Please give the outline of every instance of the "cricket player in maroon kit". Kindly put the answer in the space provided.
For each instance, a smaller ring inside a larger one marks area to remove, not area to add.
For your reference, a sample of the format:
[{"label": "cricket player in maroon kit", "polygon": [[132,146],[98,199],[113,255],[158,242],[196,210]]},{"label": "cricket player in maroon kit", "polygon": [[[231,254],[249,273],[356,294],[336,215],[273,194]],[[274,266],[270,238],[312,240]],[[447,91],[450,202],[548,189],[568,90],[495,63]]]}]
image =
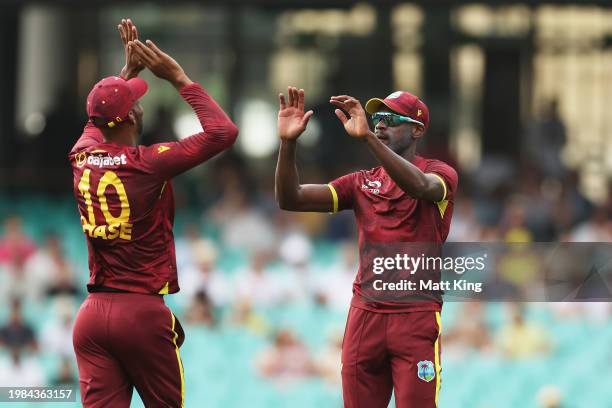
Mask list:
[{"label": "cricket player in maroon kit", "polygon": [[[77,359],[82,402],[84,407],[129,407],[134,386],[147,407],[183,407],[185,384],[179,350],[185,336],[178,321],[164,303],[163,295],[178,292],[173,229],[174,206],[171,178],[203,162],[231,146],[237,137],[238,129],[203,88],[189,79],[179,64],[148,40],[146,45],[137,40],[131,26],[124,21],[122,36],[126,45],[128,63],[127,80],[121,77],[104,78],[93,87],[87,99],[87,112],[90,120],[69,155],[74,177],[74,190],[89,251],[90,278],[87,286],[89,294],[79,311],[74,325],[73,340]],[[142,63],[155,75],[170,82],[195,112],[204,130],[180,141],[144,146],[135,144],[142,130],[142,109],[138,101],[147,91],[147,82],[135,76],[140,68]]]},{"label": "cricket player in maroon kit", "polygon": [[[419,98],[407,92],[395,92],[384,99],[373,98],[364,107],[372,115],[375,131],[370,130],[364,110],[356,99],[346,95],[331,97],[330,103],[337,107],[335,112],[349,135],[360,138],[380,162],[381,166],[344,175],[326,185],[300,184],[296,164],[296,140],[304,131],[313,111],[304,112],[304,90],[288,87],[288,100],[281,93],[278,126],[281,143],[276,171],[276,193],[280,208],[293,211],[335,212],[346,209],[354,210],[359,232],[360,256],[364,259],[367,243],[388,244],[407,242],[443,243],[448,235],[458,178],[455,170],[445,163],[416,155],[416,143],[426,132],[429,122],[428,108]],[[342,346],[342,382],[345,407],[386,408],[394,389],[397,408],[425,408],[437,406],[440,381],[441,300],[396,302],[374,301],[363,296],[361,269],[354,282],[353,295]]]}]

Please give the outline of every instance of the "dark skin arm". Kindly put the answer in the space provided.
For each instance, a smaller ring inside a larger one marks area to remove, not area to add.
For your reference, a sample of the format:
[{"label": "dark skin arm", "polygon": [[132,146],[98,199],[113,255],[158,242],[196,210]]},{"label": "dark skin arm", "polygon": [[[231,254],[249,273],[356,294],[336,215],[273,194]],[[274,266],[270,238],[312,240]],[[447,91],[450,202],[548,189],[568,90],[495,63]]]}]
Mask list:
[{"label": "dark skin arm", "polygon": [[436,202],[441,201],[444,197],[444,188],[439,178],[433,175],[422,172],[419,168],[390,149],[370,131],[370,135],[365,136],[364,140],[369,149],[380,162],[390,176],[402,190],[412,197]]},{"label": "dark skin arm", "polygon": [[347,133],[351,136],[361,138],[398,186],[409,195],[415,198],[438,202],[444,198],[444,187],[439,178],[431,174],[425,173],[405,158],[396,153],[383,143],[369,128],[365,112],[358,100],[348,95],[332,96],[330,102],[339,109],[335,109],[335,114],[343,124]]},{"label": "dark skin arm", "polygon": [[279,135],[281,140],[275,176],[275,187],[276,199],[281,209],[293,211],[328,212],[332,211],[333,199],[329,187],[324,184],[300,184],[296,161],[297,139],[305,130],[313,111],[304,112],[304,90],[293,87],[288,87],[288,101],[283,94],[279,94],[279,101],[280,105],[277,124]]}]

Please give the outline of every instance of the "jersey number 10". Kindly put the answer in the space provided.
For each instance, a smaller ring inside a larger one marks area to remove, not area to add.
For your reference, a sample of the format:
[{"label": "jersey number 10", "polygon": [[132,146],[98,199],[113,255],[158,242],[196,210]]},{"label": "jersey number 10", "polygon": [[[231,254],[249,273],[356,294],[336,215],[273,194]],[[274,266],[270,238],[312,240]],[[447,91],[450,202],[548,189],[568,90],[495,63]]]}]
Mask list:
[{"label": "jersey number 10", "polygon": [[[106,240],[110,240],[118,238],[130,240],[132,232],[132,225],[129,221],[130,215],[130,206],[124,185],[115,172],[111,171],[106,171],[99,182],[96,192],[99,207],[105,219],[106,225],[96,225],[92,195],[90,191],[90,179],[91,169],[85,169],[79,183],[78,188],[85,201],[87,209],[87,218],[81,216],[82,227],[84,232],[93,238],[100,238]],[[120,206],[121,210],[119,216],[115,217],[110,211],[106,195],[106,190],[109,185],[114,187],[117,195],[120,201]]]}]

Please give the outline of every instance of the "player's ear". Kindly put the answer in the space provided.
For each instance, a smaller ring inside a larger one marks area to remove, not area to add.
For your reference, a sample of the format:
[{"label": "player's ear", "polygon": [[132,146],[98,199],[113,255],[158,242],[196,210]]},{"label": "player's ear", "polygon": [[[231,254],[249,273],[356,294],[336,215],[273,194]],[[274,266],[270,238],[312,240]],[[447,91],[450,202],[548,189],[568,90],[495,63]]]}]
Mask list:
[{"label": "player's ear", "polygon": [[425,131],[423,126],[416,124],[412,126],[411,127],[411,134],[413,138],[418,139],[424,136]]},{"label": "player's ear", "polygon": [[130,124],[137,125],[137,119],[136,114],[133,109],[129,111],[128,115],[128,119],[130,123]]}]

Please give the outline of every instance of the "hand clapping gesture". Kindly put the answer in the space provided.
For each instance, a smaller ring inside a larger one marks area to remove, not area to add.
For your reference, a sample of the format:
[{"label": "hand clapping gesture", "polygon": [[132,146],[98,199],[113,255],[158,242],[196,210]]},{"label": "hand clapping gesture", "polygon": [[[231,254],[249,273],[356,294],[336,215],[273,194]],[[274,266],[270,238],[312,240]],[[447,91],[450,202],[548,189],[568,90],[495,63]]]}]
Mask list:
[{"label": "hand clapping gesture", "polygon": [[313,114],[312,109],[304,114],[304,90],[289,86],[288,89],[288,103],[283,94],[279,94],[280,107],[279,108],[277,125],[280,138],[286,140],[296,140],[304,131],[310,118]]},{"label": "hand clapping gesture", "polygon": [[137,76],[144,69],[144,65],[133,51],[128,45],[129,42],[138,40],[138,32],[136,27],[130,19],[122,19],[120,24],[117,27],[122,41],[124,45],[125,55],[125,65],[121,71],[121,76],[126,79],[126,80]]},{"label": "hand clapping gesture", "polygon": [[336,115],[342,123],[347,133],[353,137],[365,137],[371,132],[368,123],[365,112],[359,101],[351,96],[345,95],[341,95],[339,96],[332,96],[330,99],[330,103],[339,108],[334,111]]}]

